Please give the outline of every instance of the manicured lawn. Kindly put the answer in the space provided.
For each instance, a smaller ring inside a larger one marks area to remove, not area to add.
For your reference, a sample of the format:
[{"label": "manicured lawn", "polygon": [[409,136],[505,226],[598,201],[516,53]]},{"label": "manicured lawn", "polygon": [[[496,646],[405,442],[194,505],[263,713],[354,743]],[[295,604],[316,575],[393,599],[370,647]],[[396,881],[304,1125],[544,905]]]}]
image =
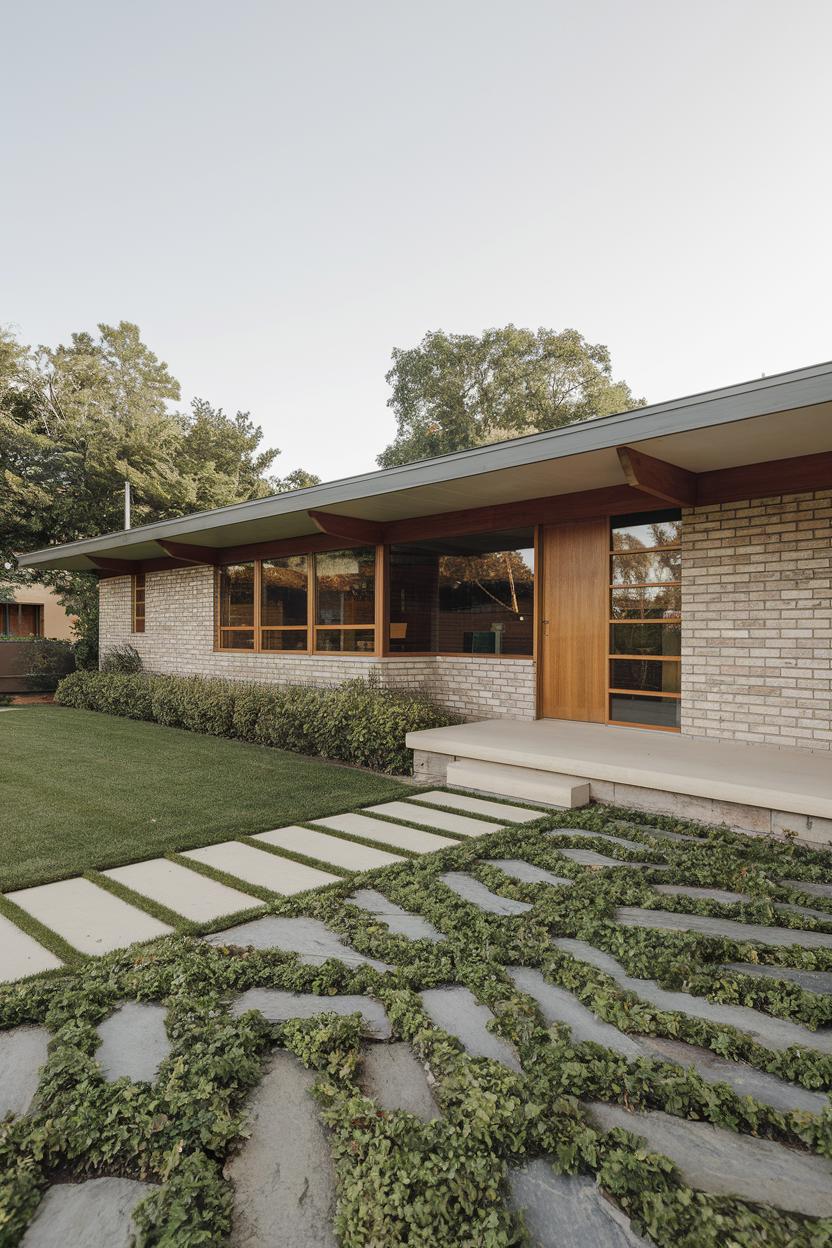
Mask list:
[{"label": "manicured lawn", "polygon": [[400,795],[410,788],[390,778],[271,749],[68,708],[35,706],[0,713],[0,891],[62,878],[90,869],[119,865],[172,850],[181,850],[331,814]]}]

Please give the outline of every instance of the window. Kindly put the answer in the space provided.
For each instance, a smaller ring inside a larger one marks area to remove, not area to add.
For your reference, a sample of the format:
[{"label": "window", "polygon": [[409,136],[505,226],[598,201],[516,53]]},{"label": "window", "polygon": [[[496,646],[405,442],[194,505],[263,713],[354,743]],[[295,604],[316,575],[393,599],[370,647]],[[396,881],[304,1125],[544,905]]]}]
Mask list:
[{"label": "window", "polygon": [[531,529],[392,546],[390,552],[390,599],[389,652],[531,656],[533,647],[534,591],[534,537]]},{"label": "window", "polygon": [[375,648],[375,547],[329,552],[314,556],[305,554],[225,566],[217,575],[217,649],[270,653],[347,652],[373,652]]},{"label": "window", "polygon": [[43,636],[43,604],[13,603],[0,604],[0,635],[24,637],[34,636],[39,637]]},{"label": "window", "polygon": [[316,608],[315,649],[324,652],[372,652],[375,648],[375,579],[376,551],[375,546],[351,550],[321,553],[315,556]]},{"label": "window", "polygon": [[132,599],[131,614],[131,632],[136,633],[145,633],[146,585],[146,578],[144,573],[137,573],[131,577],[131,595]]},{"label": "window", "polygon": [[609,653],[609,719],[614,723],[678,730],[680,726],[681,692],[681,516],[677,510],[611,518]]}]

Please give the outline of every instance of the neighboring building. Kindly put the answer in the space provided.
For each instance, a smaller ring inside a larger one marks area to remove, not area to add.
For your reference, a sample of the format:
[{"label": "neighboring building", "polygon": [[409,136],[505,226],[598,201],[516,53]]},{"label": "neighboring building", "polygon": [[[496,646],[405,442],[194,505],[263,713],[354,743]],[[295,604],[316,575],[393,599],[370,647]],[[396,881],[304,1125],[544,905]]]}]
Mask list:
[{"label": "neighboring building", "polygon": [[[101,575],[101,649],[130,641],[153,671],[326,685],[375,671],[384,685],[421,689],[476,724],[419,735],[417,762],[422,775],[557,801],[556,775],[590,783],[594,794],[775,831],[790,827],[816,839],[832,838],[832,364],[825,364],[498,444],[24,555],[22,566],[96,569]],[[465,759],[489,765],[486,773],[445,768]]]},{"label": "neighboring building", "polygon": [[73,617],[66,612],[54,590],[42,584],[0,584],[0,636],[25,637],[32,636],[54,639],[69,640],[73,638]]}]

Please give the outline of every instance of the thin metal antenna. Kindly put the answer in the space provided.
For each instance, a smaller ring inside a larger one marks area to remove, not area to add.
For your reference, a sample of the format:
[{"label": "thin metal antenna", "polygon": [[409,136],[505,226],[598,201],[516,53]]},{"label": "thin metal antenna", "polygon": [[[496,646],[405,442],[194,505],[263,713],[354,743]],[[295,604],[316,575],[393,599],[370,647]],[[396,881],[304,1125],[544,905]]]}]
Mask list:
[{"label": "thin metal antenna", "polygon": [[124,529],[128,531],[131,527],[131,488],[129,480],[125,480],[124,485]]}]

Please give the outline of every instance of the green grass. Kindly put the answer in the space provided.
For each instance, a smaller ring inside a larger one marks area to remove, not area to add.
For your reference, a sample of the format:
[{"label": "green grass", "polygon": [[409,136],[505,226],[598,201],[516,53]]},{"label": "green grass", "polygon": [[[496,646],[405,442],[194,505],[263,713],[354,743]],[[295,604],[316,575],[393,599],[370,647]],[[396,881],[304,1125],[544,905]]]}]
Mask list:
[{"label": "green grass", "polygon": [[413,792],[411,787],[393,779],[286,752],[85,711],[48,706],[34,706],[0,716],[0,808],[3,812],[0,840],[0,892],[226,840],[336,813]]}]

